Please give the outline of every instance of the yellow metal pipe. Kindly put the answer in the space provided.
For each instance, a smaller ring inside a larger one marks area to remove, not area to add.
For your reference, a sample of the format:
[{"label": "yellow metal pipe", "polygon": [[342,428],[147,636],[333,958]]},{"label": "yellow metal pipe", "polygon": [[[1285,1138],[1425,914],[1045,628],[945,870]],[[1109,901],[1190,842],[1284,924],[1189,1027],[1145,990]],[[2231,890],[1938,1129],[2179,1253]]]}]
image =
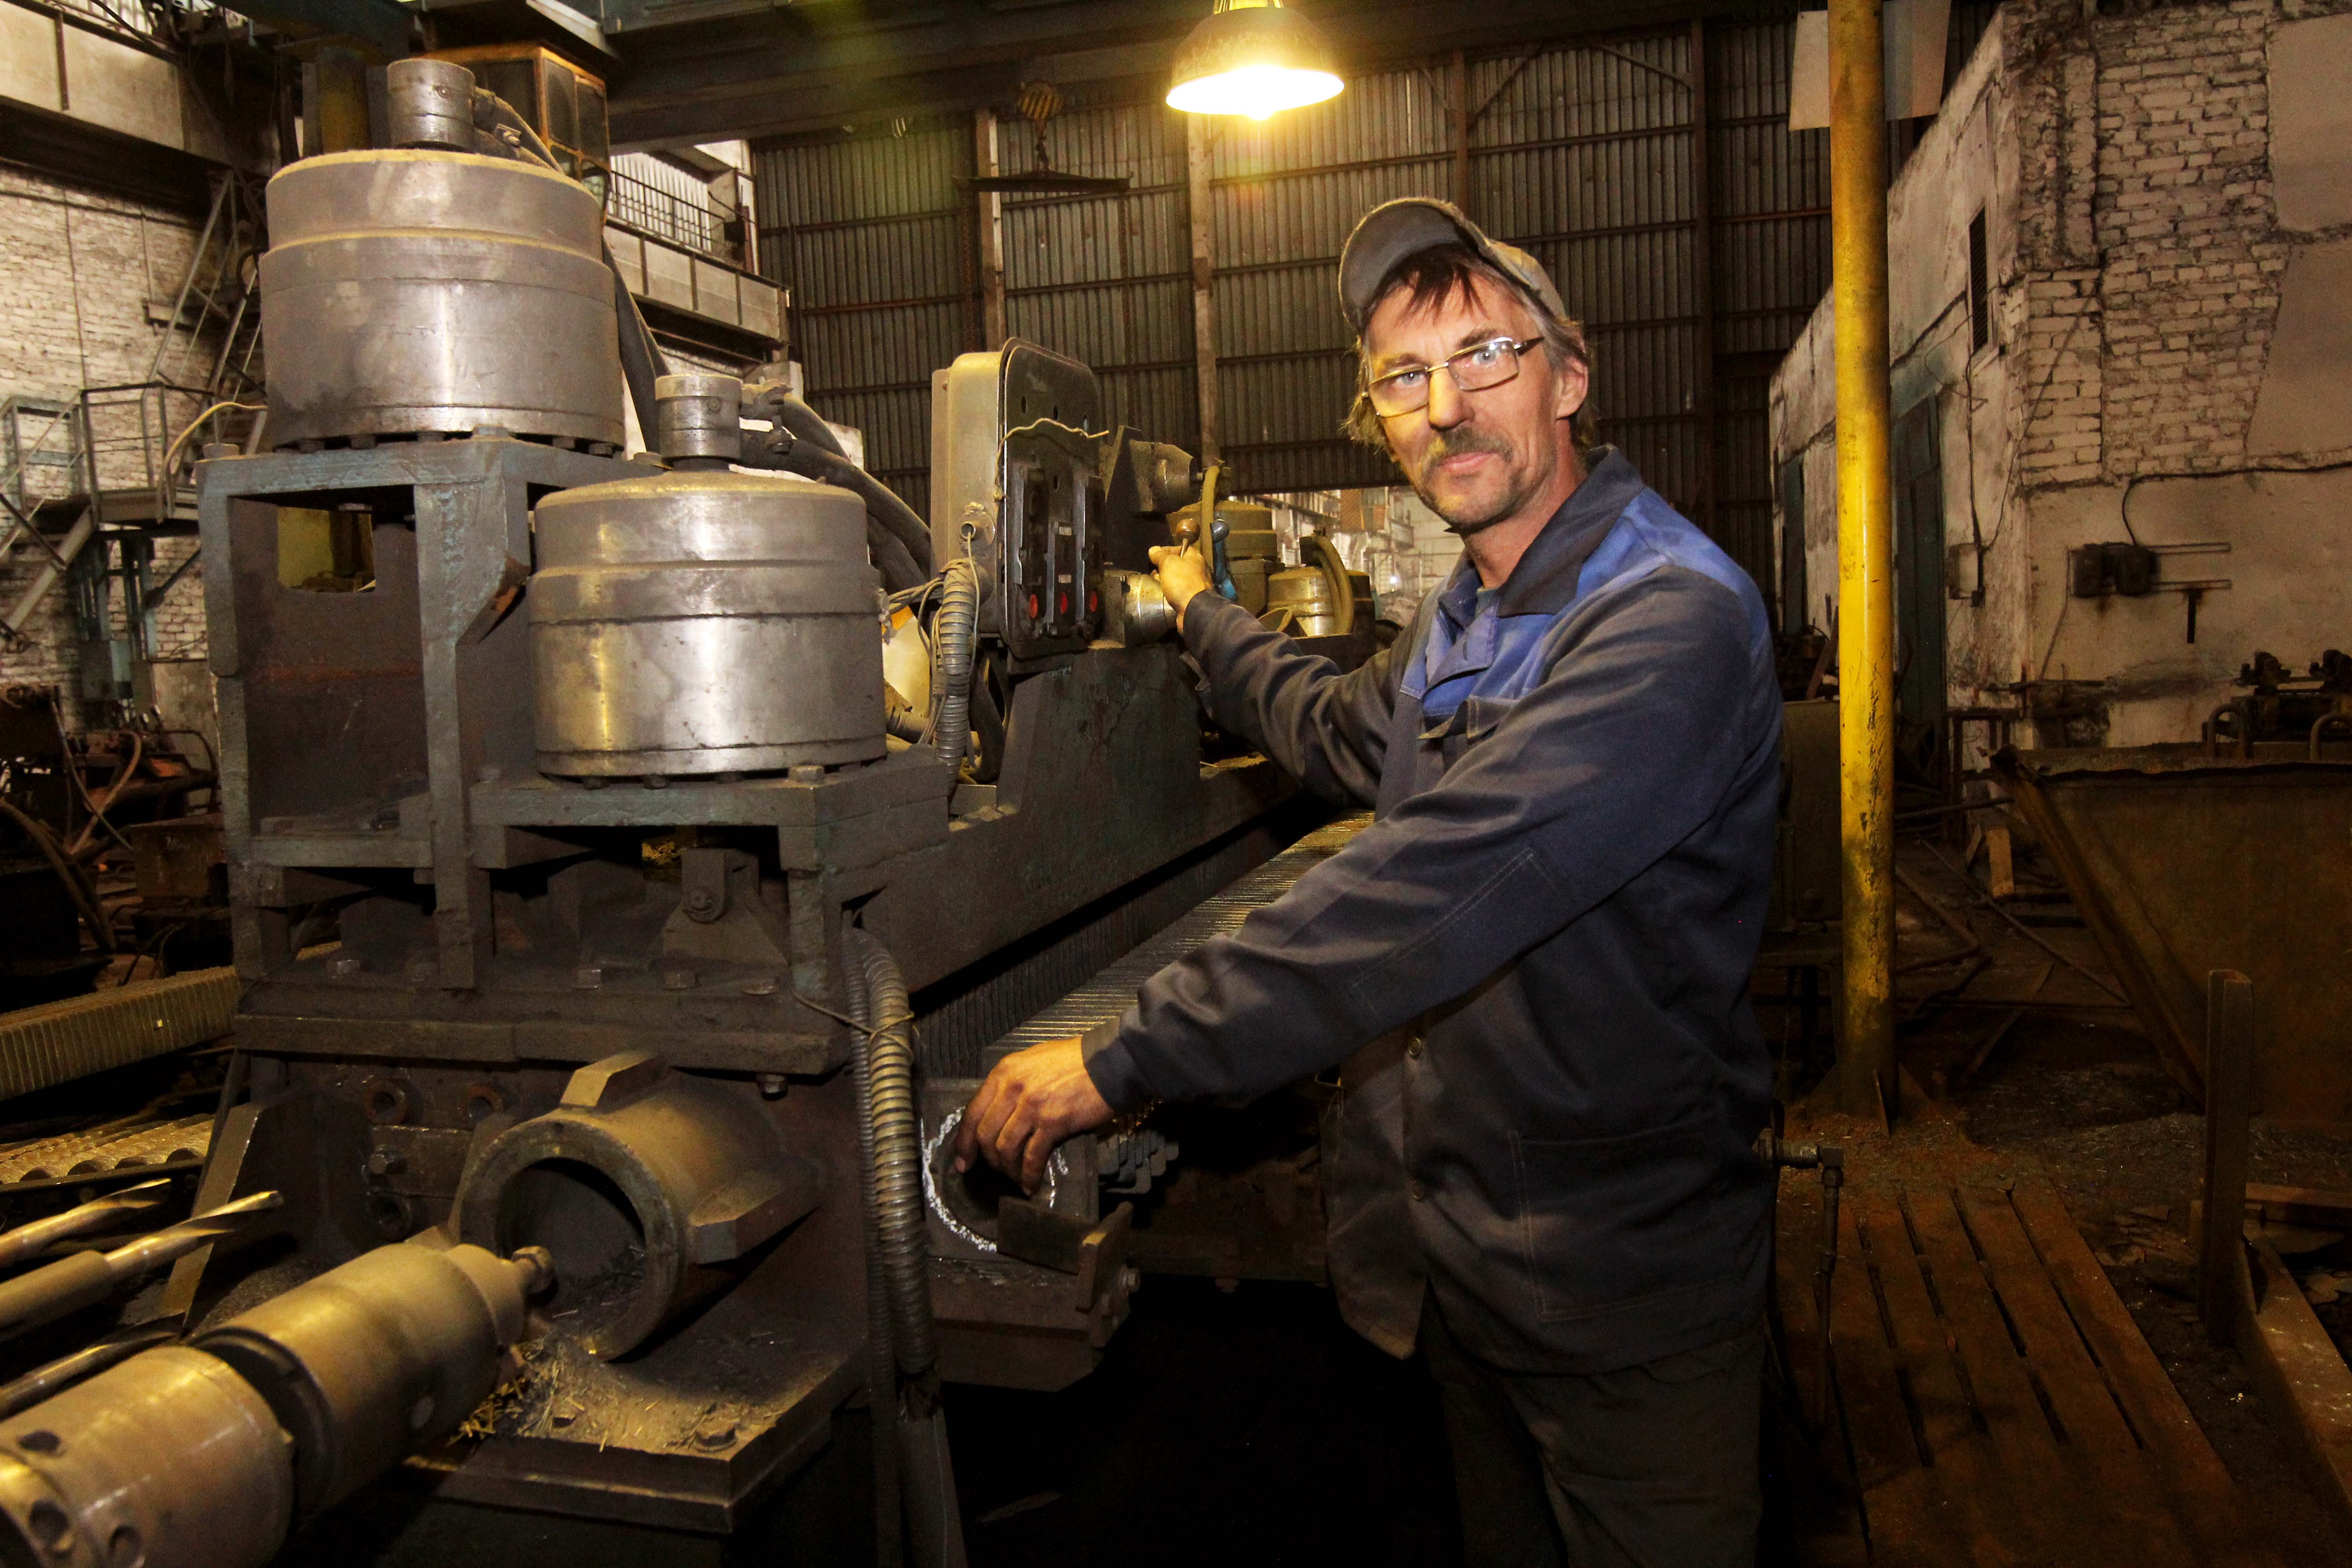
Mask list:
[{"label": "yellow metal pipe", "polygon": [[1850,1113],[1874,1113],[1896,1105],[1893,982],[1895,938],[1893,767],[1895,700],[1891,486],[1889,462],[1889,347],[1883,18],[1881,0],[1828,0],[1839,563],[1838,646],[1842,807],[1843,972],[1839,1100]]}]

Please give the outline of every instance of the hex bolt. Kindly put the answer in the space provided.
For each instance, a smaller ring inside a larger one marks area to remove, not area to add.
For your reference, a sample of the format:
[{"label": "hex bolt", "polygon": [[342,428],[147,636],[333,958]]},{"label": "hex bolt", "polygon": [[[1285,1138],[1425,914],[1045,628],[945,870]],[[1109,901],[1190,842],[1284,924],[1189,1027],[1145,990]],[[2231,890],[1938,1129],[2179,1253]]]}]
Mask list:
[{"label": "hex bolt", "polygon": [[685,907],[689,912],[698,914],[709,911],[716,907],[716,900],[708,889],[698,889],[687,895],[684,901]]},{"label": "hex bolt", "polygon": [[604,983],[604,970],[600,965],[582,965],[575,970],[572,983],[575,989],[590,990],[601,988]]},{"label": "hex bolt", "polygon": [[737,1430],[734,1421],[714,1416],[705,1421],[694,1433],[693,1441],[698,1447],[708,1450],[718,1450],[731,1447],[735,1441]]},{"label": "hex bolt", "polygon": [[380,1147],[371,1152],[365,1163],[370,1175],[382,1178],[396,1174],[405,1169],[407,1163],[404,1154],[394,1148]]},{"label": "hex bolt", "polygon": [[344,952],[336,955],[330,960],[329,967],[331,974],[337,978],[350,978],[363,973],[366,967],[364,959],[358,954]]},{"label": "hex bolt", "polygon": [[789,768],[788,778],[795,784],[812,784],[823,782],[826,772],[821,764],[799,764]]},{"label": "hex bolt", "polygon": [[788,1089],[788,1081],[784,1074],[777,1072],[764,1072],[758,1075],[758,1084],[763,1097],[772,1100],[784,1097]]},{"label": "hex bolt", "polygon": [[745,983],[740,989],[744,995],[763,996],[776,994],[780,989],[778,982],[772,977],[763,977]]}]

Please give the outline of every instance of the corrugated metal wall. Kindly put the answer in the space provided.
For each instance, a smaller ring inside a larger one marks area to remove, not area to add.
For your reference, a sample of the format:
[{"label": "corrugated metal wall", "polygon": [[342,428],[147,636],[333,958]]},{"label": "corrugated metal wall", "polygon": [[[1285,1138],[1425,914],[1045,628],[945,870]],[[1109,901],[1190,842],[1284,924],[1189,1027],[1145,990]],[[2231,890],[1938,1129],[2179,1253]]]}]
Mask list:
[{"label": "corrugated metal wall", "polygon": [[972,199],[952,183],[974,169],[971,123],[960,119],[900,126],[899,133],[755,148],[755,181],[762,210],[760,252],[765,275],[791,289],[788,325],[792,353],[806,369],[812,400],[828,418],[863,431],[868,468],[922,513],[928,510],[929,374],[978,343]]},{"label": "corrugated metal wall", "polygon": [[[1761,388],[1828,282],[1825,133],[1786,130],[1790,23],[1709,26],[1703,110],[1693,95],[1690,29],[1468,58],[1470,210],[1493,233],[1535,252],[1585,323],[1595,353],[1595,416],[1661,491],[1710,527],[1760,579],[1769,583],[1771,494]],[[1337,255],[1352,223],[1378,201],[1415,193],[1456,198],[1452,60],[1353,78],[1339,100],[1264,122],[1219,122],[1210,154],[1222,442],[1238,489],[1269,491],[1393,483],[1393,468],[1338,433],[1354,384],[1349,339],[1333,299]],[[973,200],[952,184],[974,166],[972,127],[961,121],[756,150],[770,274],[793,288],[793,339],[827,416],[865,428],[870,463],[919,508],[925,503],[929,371],[980,343]],[[1184,126],[1181,116],[1151,100],[1073,108],[1049,122],[1046,148],[1056,169],[1130,178],[1124,195],[1004,198],[1003,231],[1010,331],[1090,363],[1103,374],[1111,418],[1189,445],[1198,443]],[[1001,161],[1009,174],[1034,166],[1027,125],[1004,124]],[[1703,114],[1708,141],[1705,187],[1695,144]]]}]

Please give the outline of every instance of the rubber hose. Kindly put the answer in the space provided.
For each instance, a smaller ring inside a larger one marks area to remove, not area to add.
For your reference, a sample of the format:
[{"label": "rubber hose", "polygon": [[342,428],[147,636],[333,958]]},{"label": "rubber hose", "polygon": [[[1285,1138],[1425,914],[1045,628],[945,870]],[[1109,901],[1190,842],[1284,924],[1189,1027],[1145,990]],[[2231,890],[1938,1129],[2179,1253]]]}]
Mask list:
[{"label": "rubber hose", "polygon": [[862,974],[854,966],[847,990],[848,1011],[857,1028],[850,1063],[860,1173],[866,1279],[867,1375],[874,1479],[877,1568],[895,1568],[903,1556],[899,1524],[901,1481],[897,1429],[901,1423],[889,1294],[885,1279],[880,1234],[875,1211],[876,1143],[872,1110],[870,1028],[873,1016]]},{"label": "rubber hose", "polygon": [[936,752],[948,769],[951,787],[960,775],[969,745],[971,728],[971,694],[979,601],[977,568],[968,557],[949,563],[942,575],[942,599],[933,625],[934,669],[932,676]]},{"label": "rubber hose", "polygon": [[[532,160],[559,174],[562,172],[553,152],[520,113],[499,94],[477,85],[472,98],[473,121],[478,132],[488,133],[488,138],[500,153],[527,150]],[[494,132],[500,129],[511,130],[529,145],[527,149],[511,149]]]},{"label": "rubber hose", "polygon": [[845,460],[848,453],[828,424],[804,402],[778,386],[767,390],[761,399],[760,411],[772,414],[778,425],[802,442],[815,446]]},{"label": "rubber hose", "polygon": [[973,771],[974,783],[991,784],[998,781],[1005,749],[1006,729],[985,673],[978,673],[973,684],[972,720],[980,752]]},{"label": "rubber hose", "polygon": [[867,1074],[869,1102],[867,1121],[873,1144],[873,1202],[884,1276],[888,1287],[898,1366],[910,1378],[931,1371],[937,1361],[936,1332],[929,1290],[929,1247],[924,1218],[919,1126],[914,1082],[911,1011],[903,976],[885,948],[861,930],[847,933],[854,963],[863,974],[871,1028]]},{"label": "rubber hose", "polygon": [[1313,549],[1319,556],[1319,568],[1333,588],[1336,627],[1335,636],[1347,636],[1352,631],[1355,608],[1352,580],[1343,558],[1329,540],[1318,533],[1309,533],[1302,537],[1302,563],[1308,549]]},{"label": "rubber hose", "polygon": [[869,513],[888,529],[904,546],[925,580],[934,574],[929,528],[894,491],[845,458],[793,436],[787,429],[782,452],[769,442],[749,441],[745,446],[744,465],[794,473],[856,492],[865,500]]},{"label": "rubber hose", "polygon": [[924,730],[908,709],[891,710],[886,716],[886,730],[889,735],[914,744],[921,744],[924,740]]},{"label": "rubber hose", "polygon": [[883,578],[886,591],[894,595],[919,586],[929,579],[917,566],[897,537],[869,513],[866,524],[866,539],[872,562]]},{"label": "rubber hose", "polygon": [[42,824],[5,800],[0,800],[0,810],[17,824],[36,846],[63,884],[69,899],[103,952],[115,952],[118,947],[111,929],[97,903],[95,895],[84,883],[77,868],[68,860],[53,837]]},{"label": "rubber hose", "polygon": [[[652,447],[656,431],[655,381],[670,373],[666,358],[654,340],[608,245],[600,244],[602,258],[614,280],[620,359],[624,374],[644,439]],[[558,174],[563,173],[553,153],[528,122],[499,96],[478,86],[474,93],[474,124],[480,134],[476,144],[483,153],[541,165]],[[528,147],[514,146],[495,133],[499,128],[513,130]]]},{"label": "rubber hose", "polygon": [[766,441],[746,440],[740,459],[742,466],[771,471],[788,472],[852,490],[866,504],[868,522],[867,537],[874,563],[882,574],[888,592],[898,593],[929,582],[929,539],[927,531],[918,534],[919,551],[907,542],[914,515],[896,495],[850,462],[816,451],[794,438],[784,455],[779,455]]},{"label": "rubber hose", "polygon": [[655,342],[608,245],[602,247],[604,262],[613,275],[618,326],[619,356],[631,401],[636,413],[642,437],[650,448],[656,441],[656,405],[655,388],[657,378],[669,374],[667,361]]}]

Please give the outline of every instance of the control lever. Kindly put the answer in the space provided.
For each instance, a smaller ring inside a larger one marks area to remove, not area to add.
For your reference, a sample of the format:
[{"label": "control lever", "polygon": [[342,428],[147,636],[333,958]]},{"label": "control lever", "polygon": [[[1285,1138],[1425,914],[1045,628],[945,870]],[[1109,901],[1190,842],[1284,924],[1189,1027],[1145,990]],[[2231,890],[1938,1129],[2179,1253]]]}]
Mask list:
[{"label": "control lever", "polygon": [[996,1246],[1001,1255],[1076,1277],[1071,1305],[1092,1319],[1090,1342],[1097,1349],[1106,1345],[1126,1313],[1128,1298],[1139,1283],[1139,1274],[1126,1263],[1132,1226],[1133,1205],[1123,1202],[1108,1217],[1097,1222],[1062,1213],[1026,1199],[1006,1196],[999,1200]]},{"label": "control lever", "polygon": [[1842,1402],[1832,1404],[1835,1394],[1831,1309],[1838,1244],[1840,1194],[1843,1180],[1844,1154],[1840,1145],[1790,1142],[1781,1137],[1776,1126],[1769,1126],[1757,1135],[1755,1152],[1773,1167],[1776,1178],[1780,1169],[1818,1170],[1822,1188],[1823,1228],[1813,1288],[1821,1345],[1816,1398],[1820,1424],[1825,1428],[1834,1408],[1845,1450],[1849,1474],[1854,1478],[1854,1499],[1866,1551],[1870,1544],[1870,1526],[1849,1426]]}]

